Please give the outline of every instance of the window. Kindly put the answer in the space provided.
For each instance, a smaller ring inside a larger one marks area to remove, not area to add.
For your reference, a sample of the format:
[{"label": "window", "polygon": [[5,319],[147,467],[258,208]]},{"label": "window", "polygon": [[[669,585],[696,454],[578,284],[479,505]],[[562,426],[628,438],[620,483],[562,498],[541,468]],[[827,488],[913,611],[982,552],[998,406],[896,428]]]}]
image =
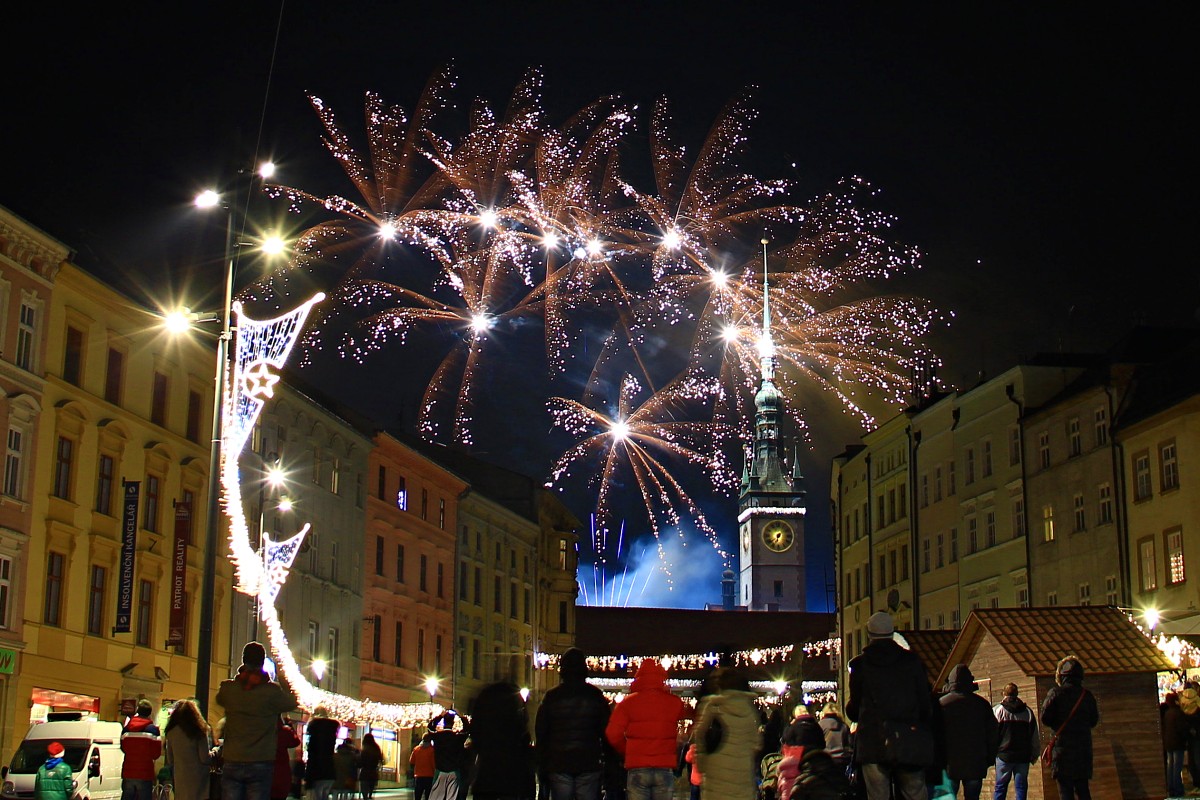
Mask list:
[{"label": "window", "polygon": [[104,634],[104,615],[106,582],[107,570],[101,565],[92,565],[90,574],[87,631],[90,635],[100,636]]},{"label": "window", "polygon": [[1068,422],[1067,427],[1067,431],[1069,450],[1070,457],[1075,457],[1082,454],[1082,443],[1080,421],[1078,418],[1072,418]]},{"label": "window", "polygon": [[1146,452],[1133,455],[1135,501],[1149,498],[1152,493],[1149,456]]},{"label": "window", "polygon": [[567,539],[560,539],[559,542],[558,562],[560,570],[567,570]]},{"label": "window", "polygon": [[70,438],[59,436],[55,454],[55,472],[53,494],[57,497],[67,500],[71,499],[71,476],[73,456],[73,447],[74,443]]},{"label": "window", "polygon": [[393,662],[395,666],[402,666],[403,658],[403,623],[396,620],[394,628],[394,643]]},{"label": "window", "polygon": [[427,591],[427,579],[428,559],[427,555],[423,554],[419,558],[419,574],[418,587],[420,591],[425,592]]},{"label": "window", "polygon": [[481,659],[480,646],[480,642],[478,639],[474,639],[472,643],[472,677],[476,679],[480,678],[480,663]]},{"label": "window", "polygon": [[425,629],[419,628],[417,632],[417,667],[418,671],[424,671],[425,667]]},{"label": "window", "polygon": [[427,489],[422,488],[421,492],[420,515],[422,520],[428,520],[428,513],[429,497]]},{"label": "window", "polygon": [[443,636],[439,634],[435,636],[434,664],[433,664],[435,672],[441,674],[444,672],[442,668],[443,646]]},{"label": "window", "polygon": [[24,463],[24,449],[25,439],[23,431],[14,427],[8,428],[3,493],[11,497],[21,498],[23,491]]},{"label": "window", "polygon": [[1023,498],[1017,497],[1012,499],[1012,522],[1013,538],[1019,538],[1026,535],[1026,529],[1024,505]]},{"label": "window", "polygon": [[1051,463],[1049,435],[1049,431],[1043,431],[1038,434],[1039,466],[1043,469],[1049,468]]},{"label": "window", "polygon": [[136,631],[136,644],[140,646],[149,647],[151,640],[152,616],[154,592],[154,586],[152,582],[144,579],[138,582],[138,601]]},{"label": "window", "polygon": [[531,589],[527,587],[524,591],[523,620],[524,623],[529,623],[531,620],[531,610],[532,600]]},{"label": "window", "polygon": [[1108,424],[1107,409],[1103,407],[1095,409],[1094,416],[1094,427],[1096,446],[1102,446],[1108,443]]},{"label": "window", "polygon": [[1085,500],[1082,493],[1076,493],[1073,497],[1074,523],[1074,531],[1078,532],[1086,530]]},{"label": "window", "polygon": [[65,382],[78,386],[80,381],[83,351],[83,331],[68,325],[66,332],[64,350],[64,357],[62,377]]},{"label": "window", "polygon": [[12,580],[13,564],[12,560],[6,556],[0,556],[0,629],[9,629],[9,621],[11,598],[13,594]]},{"label": "window", "polygon": [[1113,522],[1114,504],[1112,493],[1112,488],[1109,483],[1099,484],[1098,491],[1098,524],[1108,524]]},{"label": "window", "polygon": [[516,620],[518,616],[518,605],[517,596],[518,588],[515,582],[510,582],[509,589],[509,617]]},{"label": "window", "polygon": [[1106,604],[1112,606],[1118,605],[1117,584],[1117,579],[1115,575],[1110,575],[1105,578],[1106,588]]},{"label": "window", "polygon": [[957,528],[950,528],[950,563],[955,563],[958,559],[959,552],[958,533]]},{"label": "window", "polygon": [[942,498],[942,468],[940,466],[936,467],[934,473],[935,477],[934,484],[934,502],[940,501]]},{"label": "window", "polygon": [[985,512],[985,547],[994,547],[997,542],[995,510],[990,509]]},{"label": "window", "polygon": [[903,581],[908,580],[910,576],[909,571],[909,555],[910,557],[909,545],[906,543],[901,546],[900,569],[900,579]]},{"label": "window", "polygon": [[375,545],[375,574],[379,576],[384,576],[385,542],[384,537],[377,535]]},{"label": "window", "polygon": [[402,510],[407,510],[407,503],[408,499],[406,485],[406,478],[400,475],[399,480],[396,502],[397,500],[397,506]]},{"label": "window", "polygon": [[1164,532],[1164,547],[1167,583],[1172,586],[1185,582],[1186,578],[1184,562],[1182,528],[1175,528]]},{"label": "window", "polygon": [[1049,591],[1047,594],[1047,605],[1053,607],[1058,605],[1058,596],[1057,591]]},{"label": "window", "polygon": [[101,454],[98,459],[96,496],[95,509],[98,513],[110,516],[112,515],[112,503],[114,484],[114,459],[111,455]]},{"label": "window", "polygon": [[921,507],[927,507],[929,503],[929,478],[928,474],[922,474],[920,478],[920,503]]},{"label": "window", "polygon": [[143,500],[144,504],[144,512],[143,527],[148,531],[159,532],[159,514],[161,494],[161,484],[159,476],[153,473],[147,473],[144,486]]},{"label": "window", "polygon": [[372,629],[372,660],[377,663],[381,662],[382,630],[382,615],[376,614],[370,618],[370,622]]},{"label": "window", "polygon": [[1010,466],[1015,466],[1021,464],[1021,432],[1019,426],[1012,426],[1009,431],[1009,462]]},{"label": "window", "polygon": [[979,549],[978,541],[977,520],[974,516],[967,519],[968,541],[968,554],[976,553]]},{"label": "window", "polygon": [[464,601],[468,600],[468,565],[464,562],[460,562],[459,575],[459,599]]},{"label": "window", "polygon": [[186,424],[185,435],[188,440],[197,443],[200,441],[201,420],[201,407],[202,401],[201,394],[194,390],[189,389],[187,403]]},{"label": "window", "polygon": [[936,564],[939,569],[945,565],[944,557],[944,534],[938,533],[936,539]]},{"label": "window", "polygon": [[932,555],[931,539],[925,538],[922,543],[922,572],[928,573],[931,569]]},{"label": "window", "polygon": [[382,500],[386,500],[387,496],[386,490],[387,478],[387,471],[385,466],[381,465],[378,467],[377,478],[377,496]]},{"label": "window", "polygon": [[502,612],[502,589],[499,576],[494,576],[493,585],[493,612]]},{"label": "window", "polygon": [[1157,578],[1155,546],[1152,537],[1145,537],[1139,541],[1138,549],[1139,555],[1139,567],[1141,579],[1141,588],[1142,592],[1157,590]]},{"label": "window", "polygon": [[337,585],[339,574],[338,568],[339,552],[339,543],[335,540],[331,542],[330,561],[330,568],[329,577],[331,582]]},{"label": "window", "polygon": [[328,650],[327,667],[328,687],[330,691],[336,691],[337,687],[337,683],[340,649],[339,645],[340,633],[337,628],[329,627],[327,636]]},{"label": "window", "polygon": [[953,496],[956,494],[956,471],[955,462],[951,461],[948,462],[947,489],[947,496]]},{"label": "window", "polygon": [[960,626],[960,614],[958,609],[953,609],[951,612],[951,624],[953,629],[957,630]]},{"label": "window", "polygon": [[1053,508],[1051,504],[1045,504],[1042,509],[1043,535],[1043,542],[1050,542],[1055,540],[1053,513]]},{"label": "window", "polygon": [[446,522],[446,503],[445,499],[439,499],[438,521],[438,525],[441,530],[445,530]]},{"label": "window", "polygon": [[120,406],[123,382],[124,362],[124,354],[120,351],[110,347],[108,351],[106,369],[104,398],[107,402]]},{"label": "window", "polygon": [[973,447],[969,447],[965,449],[964,468],[964,484],[969,485],[973,484],[975,480],[975,451]]},{"label": "window", "polygon": [[157,371],[153,373],[152,384],[152,391],[150,419],[153,424],[165,427],[168,389],[167,376]]},{"label": "window", "polygon": [[307,628],[308,636],[308,654],[311,660],[319,657],[319,623],[309,619]]},{"label": "window", "polygon": [[898,488],[898,516],[902,519],[907,517],[907,484],[901,483]]},{"label": "window", "polygon": [[1160,491],[1165,492],[1179,487],[1179,477],[1175,441],[1172,440],[1159,446],[1160,476]]},{"label": "window", "polygon": [[329,491],[336,495],[340,495],[340,483],[341,465],[340,458],[336,456],[332,458],[331,468]]},{"label": "window", "polygon": [[1078,584],[1078,605],[1083,606],[1091,606],[1091,596],[1090,583],[1085,583]]},{"label": "window", "polygon": [[473,601],[476,606],[482,606],[482,575],[480,566],[476,566],[474,569],[473,594]]},{"label": "window", "polygon": [[993,471],[992,446],[990,439],[982,441],[982,473],[983,477],[991,476]]},{"label": "window", "polygon": [[886,563],[886,555],[881,554],[878,559],[878,567],[877,590],[882,590],[887,586]]},{"label": "window", "polygon": [[1022,586],[1017,588],[1016,595],[1018,608],[1029,608],[1029,592],[1027,587]]},{"label": "window", "polygon": [[35,352],[36,324],[36,308],[23,301],[19,311],[18,335],[15,361],[17,366],[25,370],[31,370],[33,366],[33,360]]},{"label": "window", "polygon": [[436,595],[440,598],[444,597],[444,564],[440,562],[437,564],[436,575]]}]

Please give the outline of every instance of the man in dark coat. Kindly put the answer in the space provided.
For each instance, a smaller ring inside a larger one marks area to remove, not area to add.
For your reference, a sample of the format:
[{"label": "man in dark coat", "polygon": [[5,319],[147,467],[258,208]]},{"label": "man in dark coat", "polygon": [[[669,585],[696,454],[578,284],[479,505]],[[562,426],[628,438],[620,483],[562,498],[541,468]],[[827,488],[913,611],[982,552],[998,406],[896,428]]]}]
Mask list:
[{"label": "man in dark coat", "polygon": [[893,622],[887,612],[877,612],[870,617],[867,626],[869,641],[863,652],[849,662],[849,701],[846,706],[848,718],[858,723],[854,759],[860,766],[869,800],[890,800],[893,780],[902,800],[925,800],[926,792],[923,768],[933,760],[934,743],[930,726],[933,712],[932,693],[924,667],[916,655],[898,645],[893,639]]},{"label": "man in dark coat", "polygon": [[570,648],[560,657],[560,685],[548,691],[538,710],[535,722],[535,742],[539,775],[549,784],[551,800],[599,800],[603,767],[604,732],[611,712],[602,691],[586,682],[586,655],[577,648]]},{"label": "man in dark coat", "polygon": [[1164,703],[1160,706],[1163,747],[1166,755],[1167,785],[1168,797],[1181,797],[1186,794],[1182,778],[1182,769],[1188,741],[1189,726],[1187,718],[1179,704],[1178,696],[1174,691],[1165,694]]},{"label": "man in dark coat", "polygon": [[1088,783],[1092,774],[1092,741],[1091,730],[1099,721],[1098,707],[1094,695],[1083,688],[1084,667],[1076,656],[1067,656],[1058,663],[1056,670],[1056,686],[1049,690],[1041,710],[1041,722],[1051,736],[1055,736],[1051,772],[1059,787],[1060,800],[1092,800]]},{"label": "man in dark coat", "polygon": [[964,800],[979,800],[983,779],[994,761],[998,750],[998,724],[989,702],[976,693],[979,687],[966,664],[958,664],[952,668],[947,685],[948,691],[940,699],[945,738],[947,774],[956,797],[961,784]]},{"label": "man in dark coat", "polygon": [[1004,688],[1004,699],[994,707],[993,711],[999,727],[999,747],[995,767],[995,787],[993,800],[1005,800],[1009,783],[1014,783],[1016,800],[1026,800],[1027,794],[1029,767],[1037,758],[1040,753],[1040,738],[1037,724],[1032,710],[1019,698],[1017,684],[1009,683]]}]

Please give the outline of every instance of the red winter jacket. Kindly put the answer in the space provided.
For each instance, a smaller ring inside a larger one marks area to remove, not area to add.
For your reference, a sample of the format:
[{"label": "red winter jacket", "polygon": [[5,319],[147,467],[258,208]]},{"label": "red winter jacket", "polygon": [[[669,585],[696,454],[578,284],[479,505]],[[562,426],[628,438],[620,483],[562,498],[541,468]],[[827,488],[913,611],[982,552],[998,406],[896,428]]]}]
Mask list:
[{"label": "red winter jacket", "polygon": [[631,687],[632,693],[615,706],[605,731],[606,737],[615,750],[623,756],[625,769],[648,768],[676,769],[678,759],[678,722],[693,717],[690,708],[666,688],[667,671],[655,660],[645,660],[640,666]]},{"label": "red winter jacket", "polygon": [[124,755],[122,770],[122,779],[155,781],[156,777],[155,761],[162,755],[162,743],[157,727],[150,718],[133,716],[123,730],[121,737],[121,749]]}]

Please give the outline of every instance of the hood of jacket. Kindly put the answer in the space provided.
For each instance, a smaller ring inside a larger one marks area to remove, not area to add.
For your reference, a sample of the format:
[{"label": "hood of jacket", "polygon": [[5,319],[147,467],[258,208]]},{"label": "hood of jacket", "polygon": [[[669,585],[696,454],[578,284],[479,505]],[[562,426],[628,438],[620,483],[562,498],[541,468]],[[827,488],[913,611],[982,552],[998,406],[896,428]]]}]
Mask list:
[{"label": "hood of jacket", "polygon": [[715,695],[710,696],[707,701],[719,709],[722,714],[726,714],[732,717],[747,717],[758,714],[753,704],[756,695],[752,692],[747,692],[739,690],[726,689]]},{"label": "hood of jacket", "polygon": [[641,663],[631,686],[631,691],[635,692],[656,689],[664,689],[666,684],[667,672],[657,659],[647,659]]},{"label": "hood of jacket", "polygon": [[1005,697],[1002,701],[1000,705],[1013,714],[1017,715],[1021,714],[1028,706],[1018,697]]},{"label": "hood of jacket", "polygon": [[969,668],[966,664],[957,664],[952,668],[947,681],[947,690],[951,692],[966,693],[971,693],[976,691],[978,687],[974,677]]},{"label": "hood of jacket", "polygon": [[908,651],[903,648],[892,639],[878,639],[870,642],[862,651],[861,657],[873,666],[890,667],[900,662]]}]

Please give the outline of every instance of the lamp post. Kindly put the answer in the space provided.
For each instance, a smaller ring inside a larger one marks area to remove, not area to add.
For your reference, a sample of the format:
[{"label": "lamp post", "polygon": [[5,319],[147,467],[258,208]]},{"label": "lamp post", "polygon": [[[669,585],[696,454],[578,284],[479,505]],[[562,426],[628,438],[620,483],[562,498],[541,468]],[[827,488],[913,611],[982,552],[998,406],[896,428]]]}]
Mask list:
[{"label": "lamp post", "polygon": [[424,680],[424,685],[426,692],[429,696],[431,706],[434,702],[434,699],[439,687],[440,681],[436,676],[429,676]]},{"label": "lamp post", "polygon": [[[210,695],[213,648],[213,629],[216,565],[220,526],[220,478],[222,463],[223,422],[225,409],[227,373],[232,332],[230,322],[237,253],[234,204],[228,202],[224,204],[226,219],[224,294],[220,313],[221,331],[218,340],[208,481],[205,544],[202,573],[201,604],[196,660],[196,699],[202,714],[207,717]],[[211,208],[221,204],[221,197],[216,191],[208,190],[195,197],[195,205],[199,208]],[[274,166],[268,162],[259,167],[257,174],[265,178],[274,173]]]},{"label": "lamp post", "polygon": [[319,689],[327,668],[327,663],[324,659],[316,658],[311,663],[311,669],[316,681],[317,688]]}]

